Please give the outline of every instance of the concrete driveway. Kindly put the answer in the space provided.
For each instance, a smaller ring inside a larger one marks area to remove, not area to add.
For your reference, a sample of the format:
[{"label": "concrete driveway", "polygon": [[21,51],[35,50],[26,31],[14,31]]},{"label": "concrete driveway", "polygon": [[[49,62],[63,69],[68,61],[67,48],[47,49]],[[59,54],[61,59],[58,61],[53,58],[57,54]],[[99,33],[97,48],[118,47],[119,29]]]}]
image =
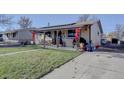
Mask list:
[{"label": "concrete driveway", "polygon": [[69,62],[62,66],[56,69],[50,73],[46,75],[43,77],[41,78],[46,79],[124,79],[124,54],[122,53],[99,52],[86,52],[84,53],[78,57]]}]

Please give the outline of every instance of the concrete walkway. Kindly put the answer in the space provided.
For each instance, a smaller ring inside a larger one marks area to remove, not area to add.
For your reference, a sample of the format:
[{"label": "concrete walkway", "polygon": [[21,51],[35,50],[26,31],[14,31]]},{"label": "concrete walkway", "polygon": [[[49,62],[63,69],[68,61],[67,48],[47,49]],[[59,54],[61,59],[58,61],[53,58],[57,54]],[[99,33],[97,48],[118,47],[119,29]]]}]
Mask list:
[{"label": "concrete walkway", "polygon": [[103,79],[101,78],[106,79],[122,79],[120,78],[124,79],[124,54],[122,53],[117,53],[101,52],[87,52],[83,54],[69,62],[59,68],[55,69],[55,70],[41,78],[44,79],[79,79],[83,78],[84,79]]}]

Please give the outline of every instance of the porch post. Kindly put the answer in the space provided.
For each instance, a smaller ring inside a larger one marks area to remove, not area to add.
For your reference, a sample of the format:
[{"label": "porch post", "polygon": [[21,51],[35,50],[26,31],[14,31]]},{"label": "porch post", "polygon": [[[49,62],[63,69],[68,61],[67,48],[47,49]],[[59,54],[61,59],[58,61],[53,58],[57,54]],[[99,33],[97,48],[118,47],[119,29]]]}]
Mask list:
[{"label": "porch post", "polygon": [[45,42],[45,36],[46,38],[45,33],[44,31],[44,41],[43,39],[44,43],[44,49],[46,47]]},{"label": "porch post", "polygon": [[57,32],[56,42],[57,46],[58,49],[59,46],[58,35],[58,31],[59,33],[58,29],[56,32]]},{"label": "porch post", "polygon": [[88,26],[89,36],[89,43],[91,43],[91,25]]}]

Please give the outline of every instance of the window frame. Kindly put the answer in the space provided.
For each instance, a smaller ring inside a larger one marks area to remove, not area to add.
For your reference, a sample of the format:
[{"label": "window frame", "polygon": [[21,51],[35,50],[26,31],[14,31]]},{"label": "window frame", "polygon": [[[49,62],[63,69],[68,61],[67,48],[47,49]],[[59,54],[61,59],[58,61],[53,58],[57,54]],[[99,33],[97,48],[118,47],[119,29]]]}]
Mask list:
[{"label": "window frame", "polygon": [[[75,36],[75,30],[73,29],[69,29],[67,33],[67,37],[70,38],[74,38]],[[74,34],[69,36],[69,31],[72,31],[73,33]]]}]

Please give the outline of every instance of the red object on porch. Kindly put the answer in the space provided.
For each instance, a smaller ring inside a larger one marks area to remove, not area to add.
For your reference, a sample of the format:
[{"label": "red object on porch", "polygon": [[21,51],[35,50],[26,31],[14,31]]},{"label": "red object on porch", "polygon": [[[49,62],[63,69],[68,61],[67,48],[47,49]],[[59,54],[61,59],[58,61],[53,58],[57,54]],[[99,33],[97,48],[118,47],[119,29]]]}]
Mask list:
[{"label": "red object on porch", "polygon": [[97,50],[100,46],[101,45],[96,45],[96,48]]},{"label": "red object on porch", "polygon": [[32,32],[32,41],[35,42],[35,32]]},{"label": "red object on porch", "polygon": [[80,32],[80,28],[76,28],[75,31],[75,40],[78,41],[78,33]]}]

